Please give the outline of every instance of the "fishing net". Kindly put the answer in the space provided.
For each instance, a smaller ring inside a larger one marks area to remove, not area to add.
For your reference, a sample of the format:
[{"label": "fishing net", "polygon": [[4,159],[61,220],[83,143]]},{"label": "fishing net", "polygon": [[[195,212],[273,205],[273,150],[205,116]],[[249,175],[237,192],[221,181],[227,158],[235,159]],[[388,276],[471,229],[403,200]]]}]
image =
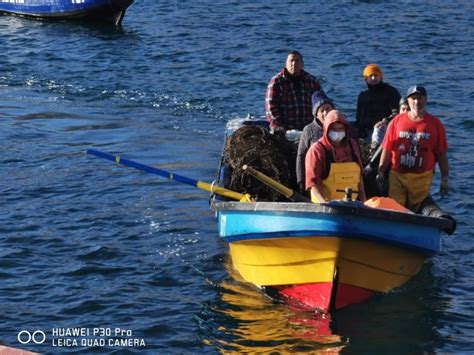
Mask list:
[{"label": "fishing net", "polygon": [[224,152],[226,161],[232,168],[229,186],[231,190],[249,194],[256,197],[260,201],[288,201],[285,197],[241,169],[245,164],[252,167],[262,173],[288,187],[293,188],[295,184],[295,172],[296,150],[295,145],[287,140],[283,134],[271,134],[268,129],[258,126],[243,126],[234,132],[227,141]]}]

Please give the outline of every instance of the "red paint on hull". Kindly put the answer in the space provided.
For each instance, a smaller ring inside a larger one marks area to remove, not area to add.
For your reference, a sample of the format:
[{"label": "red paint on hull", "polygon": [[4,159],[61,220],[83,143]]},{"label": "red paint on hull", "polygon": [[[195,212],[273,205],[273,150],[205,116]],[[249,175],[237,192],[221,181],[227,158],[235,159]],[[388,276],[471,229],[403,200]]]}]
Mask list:
[{"label": "red paint on hull", "polygon": [[281,286],[275,287],[281,295],[291,303],[295,303],[302,308],[312,310],[316,309],[327,314],[332,306],[336,310],[347,306],[353,304],[364,302],[376,295],[376,292],[366,289],[341,283],[338,283],[335,292],[332,291],[336,283],[330,282],[324,282],[320,283],[300,284]]},{"label": "red paint on hull", "polygon": [[279,293],[291,301],[295,301],[302,306],[311,310],[318,309],[325,313],[328,312],[330,307],[333,284],[332,282],[323,282],[321,283],[300,284],[281,286],[279,288]]}]

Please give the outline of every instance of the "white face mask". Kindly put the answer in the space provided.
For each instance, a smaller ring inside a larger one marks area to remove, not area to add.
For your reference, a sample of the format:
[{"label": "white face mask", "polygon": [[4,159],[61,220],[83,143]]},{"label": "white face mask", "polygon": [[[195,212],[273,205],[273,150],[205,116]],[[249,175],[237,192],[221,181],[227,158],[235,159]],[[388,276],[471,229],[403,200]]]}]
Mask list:
[{"label": "white face mask", "polygon": [[334,142],[339,142],[343,139],[345,138],[346,133],[343,131],[337,132],[339,131],[330,130],[328,133],[329,138]]}]

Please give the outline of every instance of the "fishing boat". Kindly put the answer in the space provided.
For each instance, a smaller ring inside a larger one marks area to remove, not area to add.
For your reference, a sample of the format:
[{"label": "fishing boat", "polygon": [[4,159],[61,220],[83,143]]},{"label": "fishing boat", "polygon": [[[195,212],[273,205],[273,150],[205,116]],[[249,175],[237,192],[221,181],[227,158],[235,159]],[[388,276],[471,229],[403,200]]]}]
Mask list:
[{"label": "fishing boat", "polygon": [[[228,244],[232,266],[245,281],[253,284],[265,291],[268,295],[282,297],[293,305],[325,313],[368,300],[378,294],[387,293],[409,281],[416,274],[427,259],[440,252],[442,233],[453,234],[456,228],[455,220],[439,208],[430,196],[423,203],[419,214],[415,214],[388,198],[375,197],[364,204],[351,198],[352,190],[346,189],[344,199],[315,204],[287,187],[251,167],[243,166],[245,170],[289,199],[285,202],[258,200],[247,191],[236,191],[229,187],[231,169],[224,148],[216,182],[210,184],[111,154],[90,148],[87,153],[93,156],[205,190],[212,193],[211,205],[217,216],[219,237]],[[232,120],[226,126],[226,141],[243,126],[269,126],[264,119],[249,118]],[[286,132],[289,140],[299,137],[295,132]]]},{"label": "fishing boat", "polygon": [[[442,231],[451,235],[457,227],[454,219],[443,211],[429,198],[424,204],[421,214],[414,214],[388,198],[378,198],[371,200],[377,207],[368,206],[347,196],[343,199],[319,204],[304,202],[233,201],[216,197],[211,204],[217,215],[219,235],[228,245],[233,266],[245,280],[265,290],[270,294],[276,294],[305,308],[326,312],[371,299],[375,294],[385,293],[403,285],[417,273],[426,259],[440,252]],[[226,130],[226,140],[240,127],[247,125],[266,125],[265,120],[248,118],[229,121]],[[230,168],[222,158],[217,181],[225,189]]]},{"label": "fishing boat", "polygon": [[10,14],[37,19],[56,20],[74,20],[113,22],[117,26],[121,23],[125,15],[126,10],[135,0],[0,0],[0,13]]}]

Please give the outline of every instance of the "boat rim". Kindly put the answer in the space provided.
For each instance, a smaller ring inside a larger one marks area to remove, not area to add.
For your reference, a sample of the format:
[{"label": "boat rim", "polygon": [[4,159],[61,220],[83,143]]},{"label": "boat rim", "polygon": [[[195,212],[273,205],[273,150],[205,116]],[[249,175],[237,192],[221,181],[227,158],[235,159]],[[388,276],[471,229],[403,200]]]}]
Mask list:
[{"label": "boat rim", "polygon": [[332,201],[327,203],[320,203],[320,204],[301,202],[255,202],[215,201],[212,205],[212,209],[217,212],[222,211],[250,211],[275,212],[316,213],[339,215],[347,215],[396,222],[431,226],[446,231],[452,229],[453,221],[447,218],[426,216],[418,214],[401,212],[390,210],[367,207],[359,202]]}]

